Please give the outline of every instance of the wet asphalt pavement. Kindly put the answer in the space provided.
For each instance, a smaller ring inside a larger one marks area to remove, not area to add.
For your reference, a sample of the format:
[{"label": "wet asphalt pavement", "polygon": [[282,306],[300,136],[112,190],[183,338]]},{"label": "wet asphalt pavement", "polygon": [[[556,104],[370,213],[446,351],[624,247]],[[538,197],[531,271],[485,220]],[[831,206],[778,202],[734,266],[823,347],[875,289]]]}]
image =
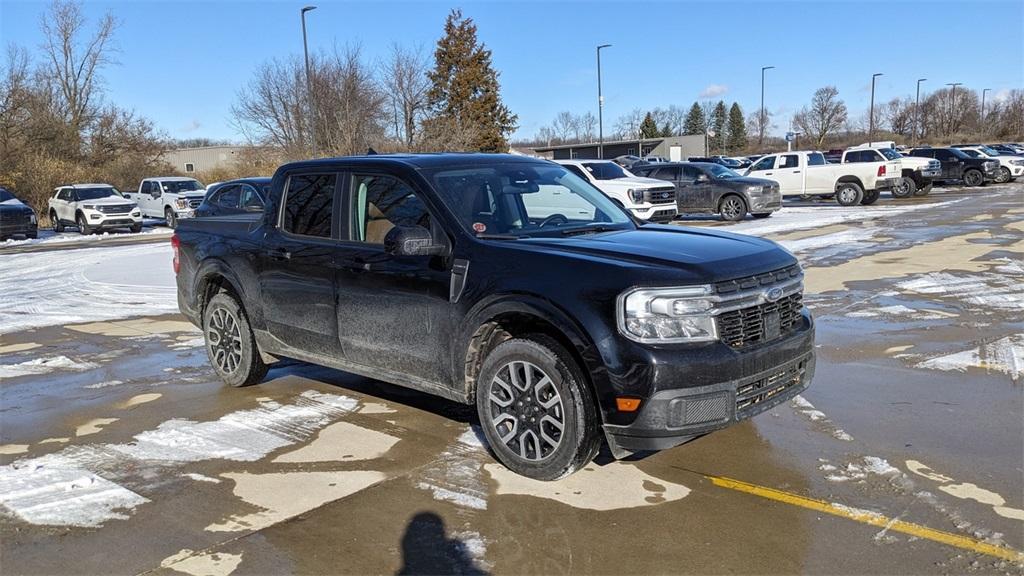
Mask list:
[{"label": "wet asphalt pavement", "polygon": [[818,374],[804,395],[740,425],[635,461],[615,462],[605,453],[584,470],[555,484],[528,481],[504,471],[487,453],[470,408],[379,382],[296,362],[274,368],[263,384],[245,389],[226,389],[212,375],[197,331],[176,314],[42,326],[0,335],[0,569],[6,574],[128,573],[243,574],[300,573],[620,574],[629,573],[1020,574],[1024,567],[1024,333],[1024,183],[975,189],[945,188],[926,198],[896,201],[885,195],[874,208],[838,209],[833,203],[789,202],[785,211],[766,221],[727,225],[705,217],[682,223],[764,234],[793,250],[806,266],[807,302],[817,318]]}]

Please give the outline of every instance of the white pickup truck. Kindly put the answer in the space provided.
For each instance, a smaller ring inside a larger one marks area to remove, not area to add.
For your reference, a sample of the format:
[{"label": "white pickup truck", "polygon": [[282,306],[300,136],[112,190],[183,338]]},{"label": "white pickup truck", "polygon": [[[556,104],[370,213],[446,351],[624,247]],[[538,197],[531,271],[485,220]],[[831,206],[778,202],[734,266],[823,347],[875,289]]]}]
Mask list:
[{"label": "white pickup truck", "polygon": [[773,154],[762,157],[746,171],[745,175],[772,180],[778,183],[782,196],[834,196],[839,205],[852,206],[859,204],[869,205],[877,201],[881,190],[894,188],[901,181],[899,161],[886,161],[845,164],[827,164],[823,153],[815,151],[799,151]]},{"label": "white pickup truck", "polygon": [[658,179],[635,176],[614,162],[607,160],[556,160],[554,161],[591,184],[611,199],[640,219],[652,221],[670,221],[677,215],[676,190],[674,185]]},{"label": "white pickup truck", "polygon": [[865,162],[893,160],[899,161],[900,167],[901,182],[891,189],[891,193],[896,198],[904,198],[912,196],[925,196],[931,191],[934,180],[938,179],[941,174],[941,163],[935,159],[910,156],[902,154],[897,150],[895,142],[891,141],[867,143],[852,147],[843,153],[842,163],[855,162]]},{"label": "white pickup truck", "polygon": [[200,206],[205,196],[205,189],[202,183],[192,178],[182,177],[157,177],[144,179],[140,184],[137,192],[125,192],[125,196],[136,201],[144,217],[163,218],[169,227],[175,228],[179,219],[194,217],[195,209]]}]

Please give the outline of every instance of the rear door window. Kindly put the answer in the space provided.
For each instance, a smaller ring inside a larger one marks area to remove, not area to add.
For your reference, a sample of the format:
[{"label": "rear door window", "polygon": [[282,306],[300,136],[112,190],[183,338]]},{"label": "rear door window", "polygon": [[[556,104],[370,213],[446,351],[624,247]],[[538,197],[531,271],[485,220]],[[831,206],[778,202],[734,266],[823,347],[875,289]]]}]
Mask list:
[{"label": "rear door window", "polygon": [[262,198],[253,186],[246,184],[240,185],[241,193],[240,205],[242,209],[263,209],[263,202]]},{"label": "rear door window", "polygon": [[813,153],[808,155],[808,166],[826,165],[826,160],[823,154],[819,153]]},{"label": "rear door window", "polygon": [[230,185],[218,191],[215,203],[221,207],[235,209],[239,208],[240,192],[239,186],[235,185]]},{"label": "rear door window", "polygon": [[799,168],[799,157],[796,155],[785,155],[780,157],[779,169]]},{"label": "rear door window", "polygon": [[281,220],[282,229],[287,233],[318,238],[332,238],[335,193],[337,178],[336,174],[297,174],[289,177]]},{"label": "rear door window", "polygon": [[766,157],[761,159],[753,165],[750,169],[752,171],[760,171],[769,170],[774,167],[775,157]]}]

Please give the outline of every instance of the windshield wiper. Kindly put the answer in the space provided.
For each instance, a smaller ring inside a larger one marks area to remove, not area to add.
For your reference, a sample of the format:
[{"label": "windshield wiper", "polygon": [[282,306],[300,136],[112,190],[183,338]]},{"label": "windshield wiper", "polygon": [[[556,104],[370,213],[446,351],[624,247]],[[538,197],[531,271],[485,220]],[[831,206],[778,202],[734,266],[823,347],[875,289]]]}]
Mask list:
[{"label": "windshield wiper", "polygon": [[579,235],[584,234],[605,232],[618,230],[618,228],[611,227],[603,225],[594,225],[590,226],[575,227],[560,231],[563,236]]},{"label": "windshield wiper", "polygon": [[497,234],[493,234],[479,233],[475,235],[477,239],[497,240],[517,240],[521,238],[529,238],[525,235]]}]

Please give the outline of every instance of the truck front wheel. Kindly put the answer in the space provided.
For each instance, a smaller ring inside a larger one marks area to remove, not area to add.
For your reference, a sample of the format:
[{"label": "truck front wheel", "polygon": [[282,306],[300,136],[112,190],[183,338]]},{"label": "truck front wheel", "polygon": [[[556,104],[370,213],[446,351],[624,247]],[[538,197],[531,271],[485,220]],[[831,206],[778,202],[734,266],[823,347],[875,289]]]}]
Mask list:
[{"label": "truck front wheel", "polygon": [[997,183],[1006,183],[1012,181],[1012,175],[1009,169],[1005,167],[1000,167],[997,175],[994,181]]},{"label": "truck front wheel", "polygon": [[175,229],[177,225],[177,219],[175,213],[170,207],[166,207],[164,215],[165,215],[165,221],[167,226],[173,229]]},{"label": "truck front wheel", "polygon": [[244,311],[238,301],[228,293],[222,292],[213,297],[207,306],[203,316],[203,328],[206,348],[211,364],[222,381],[233,387],[241,387],[254,384],[262,380],[268,371],[268,366],[263,362],[256,345],[253,334]]},{"label": "truck front wheel", "polygon": [[476,401],[480,422],[490,447],[500,462],[518,474],[538,480],[551,481],[567,476],[589,463],[597,453],[600,445],[599,418],[595,401],[580,369],[570,354],[555,340],[542,334],[508,340],[495,347],[484,360],[477,381]]},{"label": "truck front wheel", "polygon": [[856,206],[861,202],[864,196],[864,192],[860,186],[853,182],[844,182],[837,185],[836,189],[835,198],[838,204],[842,206]]},{"label": "truck front wheel", "polygon": [[963,181],[966,186],[971,187],[981,186],[984,182],[984,177],[981,171],[974,169],[966,171],[963,175]]},{"label": "truck front wheel", "polygon": [[722,219],[728,221],[738,221],[743,219],[747,213],[747,208],[743,199],[735,195],[726,195],[720,202],[719,209],[719,213]]},{"label": "truck front wheel", "polygon": [[900,181],[891,191],[894,198],[906,198],[914,195],[917,191],[917,185],[913,178],[904,176]]}]

